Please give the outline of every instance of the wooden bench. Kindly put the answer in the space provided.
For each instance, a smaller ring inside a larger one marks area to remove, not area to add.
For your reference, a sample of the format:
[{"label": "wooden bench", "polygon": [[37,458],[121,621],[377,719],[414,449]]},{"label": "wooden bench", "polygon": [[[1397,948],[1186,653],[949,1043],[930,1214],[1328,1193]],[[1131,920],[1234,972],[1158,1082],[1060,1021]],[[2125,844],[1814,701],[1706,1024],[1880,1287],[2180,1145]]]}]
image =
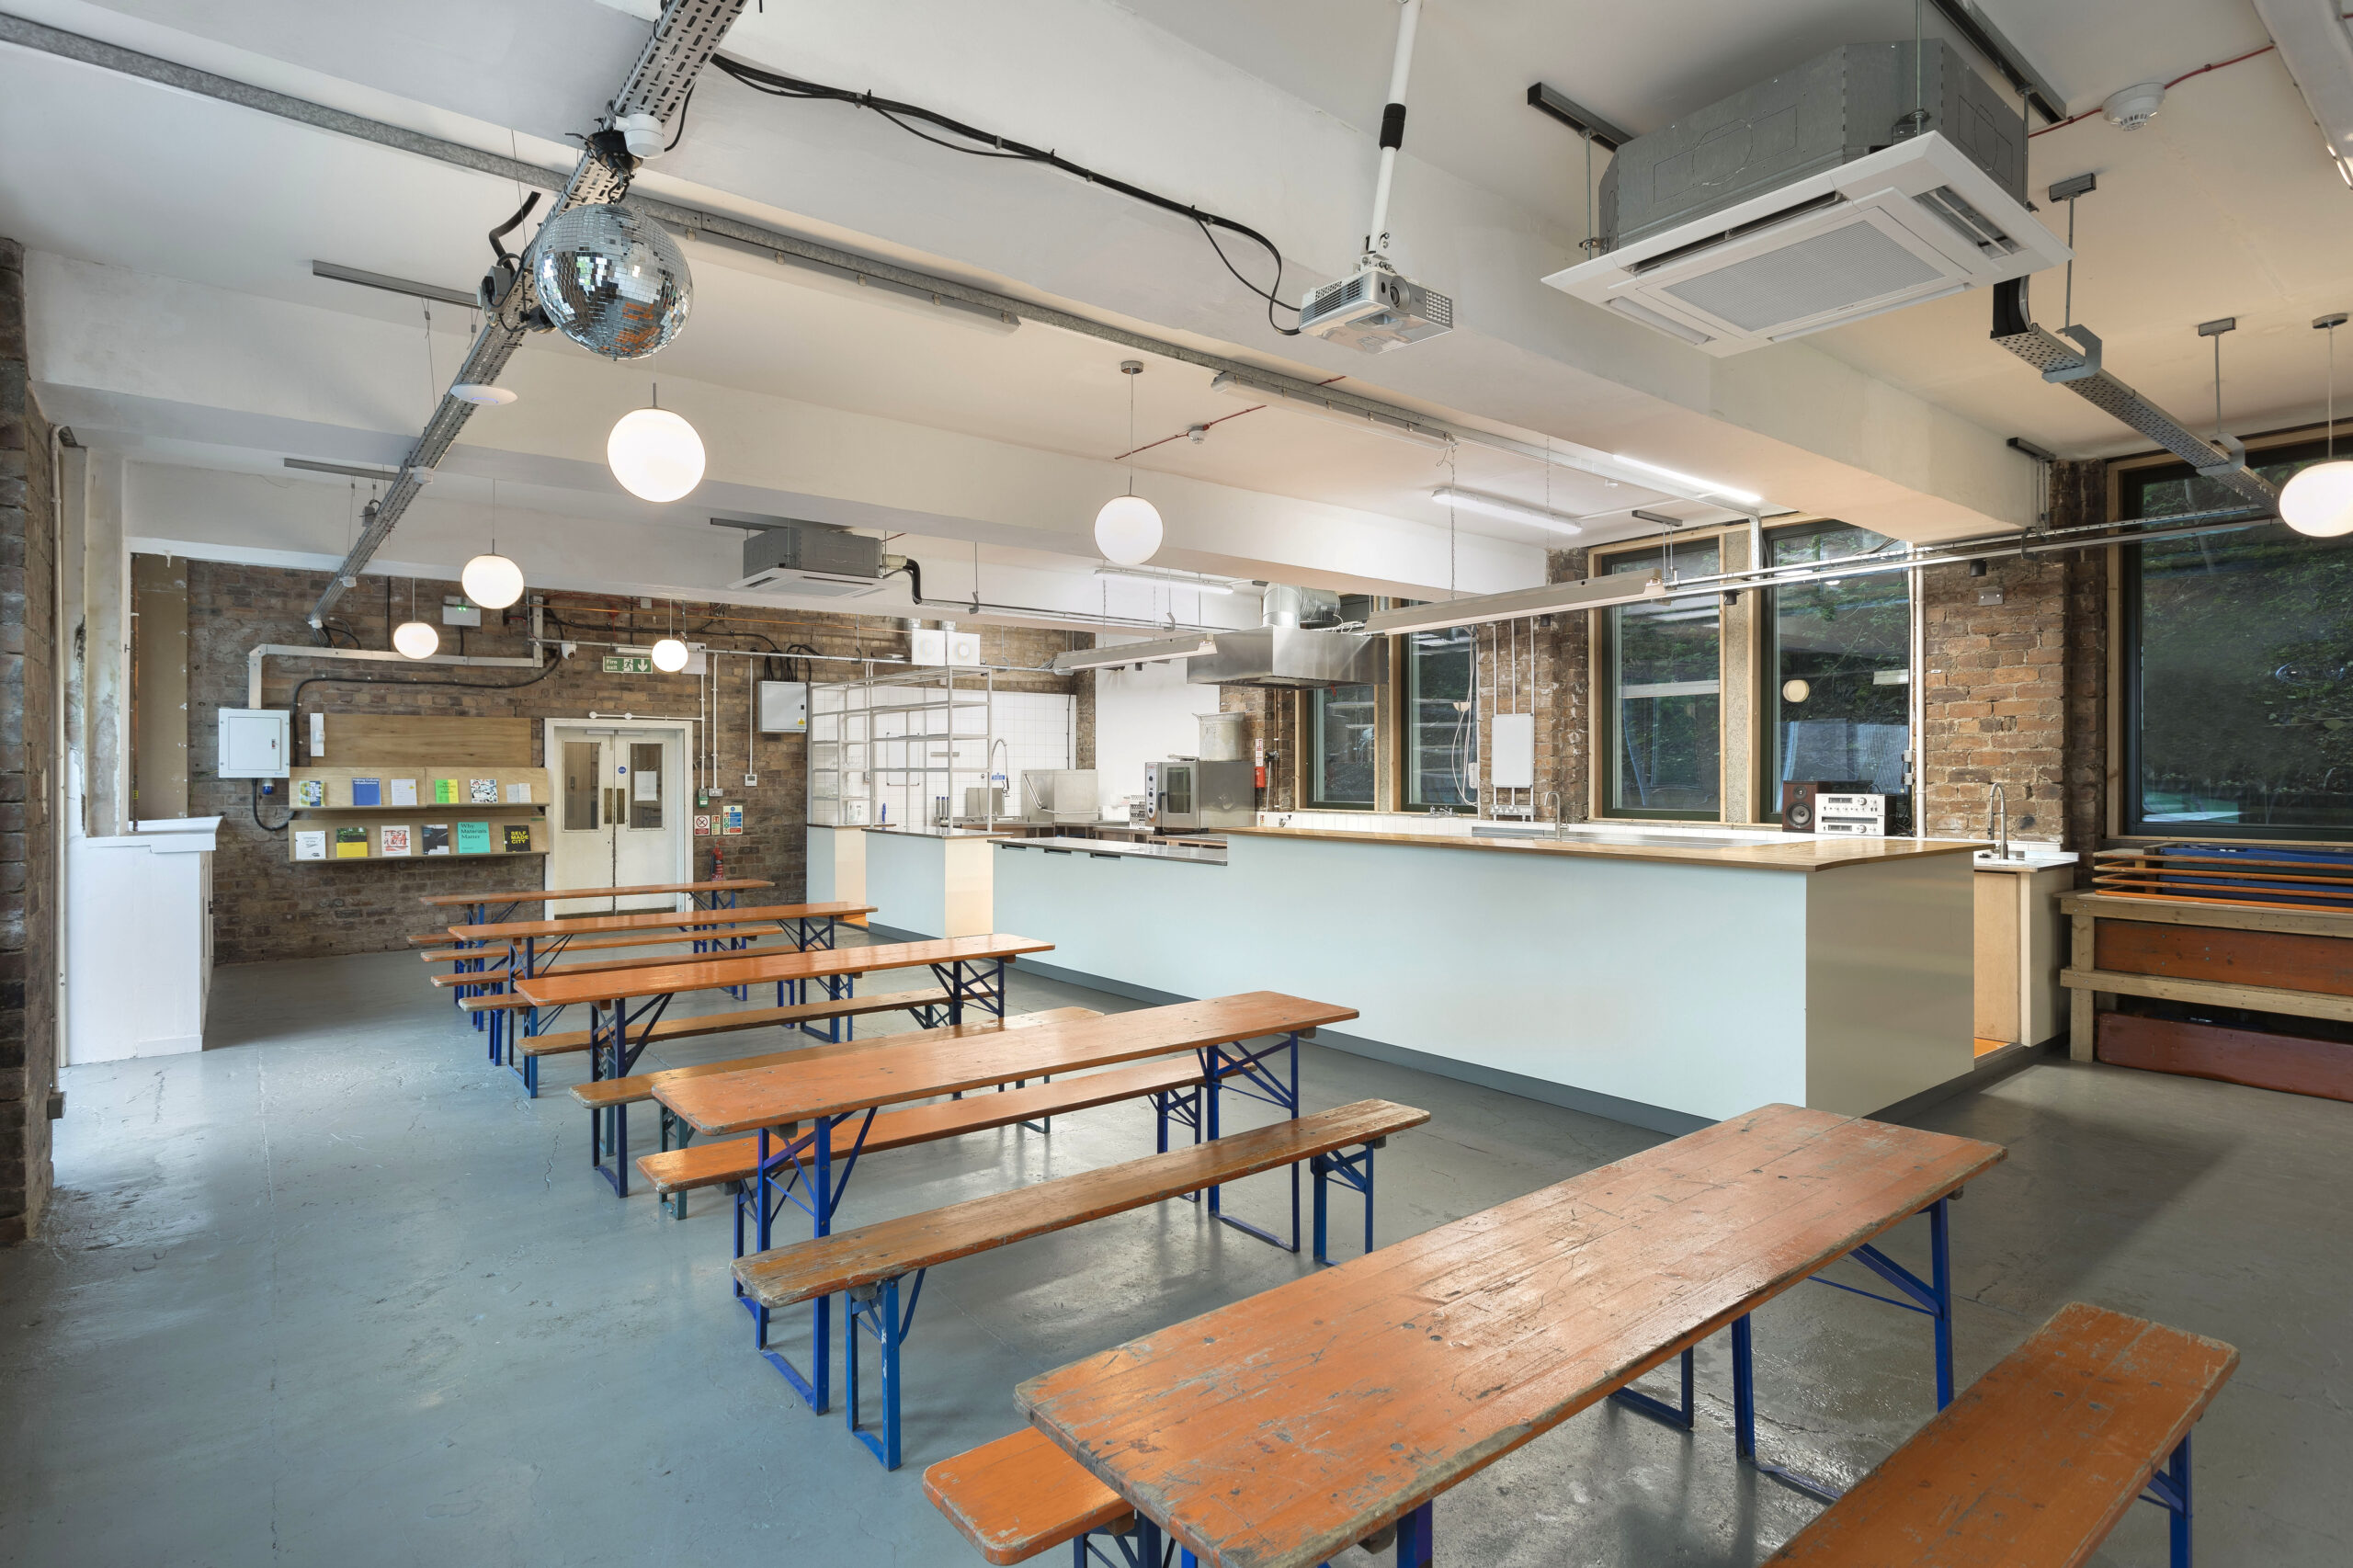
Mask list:
[{"label": "wooden bench", "polygon": [[[1206,1074],[1196,1060],[1176,1059],[1006,1090],[1000,1093],[879,1113],[859,1137],[858,1129],[838,1125],[832,1131],[831,1158],[840,1159],[1014,1125],[1050,1120],[1051,1117],[1147,1096],[1187,1090],[1204,1082]],[[686,1192],[752,1179],[759,1168],[757,1138],[744,1138],[688,1147],[638,1157],[637,1168],[682,1218]]]},{"label": "wooden bench", "polygon": [[[594,971],[623,970],[681,962],[677,955],[650,954],[642,957],[548,964],[537,971],[542,977]],[[506,985],[508,971],[504,963],[485,970],[464,971],[430,977],[433,984],[444,987],[474,984]],[[715,939],[707,934],[636,937],[617,941],[592,941],[575,944],[579,949],[651,947]],[[478,948],[423,953],[419,955],[426,963],[494,957],[505,960],[509,955],[504,949]],[[716,936],[751,937],[777,934],[780,927],[767,925],[733,928]]]},{"label": "wooden bench", "polygon": [[2138,1496],[2168,1509],[2172,1568],[2190,1564],[2189,1433],[2240,1359],[2229,1345],[2080,1302],[2068,1305],[1788,1543],[1769,1563],[1806,1568],[2070,1568],[2088,1561]]},{"label": "wooden bench", "polygon": [[[889,993],[658,1020],[646,1028],[640,1038],[646,1043],[777,1027],[791,1028],[810,1023],[859,1017],[883,1012],[940,1006],[947,1000],[944,990],[929,987],[915,991]],[[594,1051],[597,1043],[595,1029],[584,1028],[525,1037],[513,1042],[512,1055],[519,1062],[529,1097],[538,1097],[537,1062],[543,1058]],[[626,1146],[624,1136],[617,1140],[624,1158]],[[616,1108],[629,1102],[613,1102]]]},{"label": "wooden bench", "polygon": [[[677,933],[657,931],[570,938],[563,950],[569,953],[744,938],[779,934],[781,927],[772,923],[751,922],[740,926],[715,927],[706,926]],[[466,948],[450,947],[421,952],[419,956],[428,963],[511,955],[513,944],[496,943]],[[567,966],[553,964],[543,967],[540,972],[560,972]],[[573,968],[612,967],[608,965],[584,964]],[[664,961],[676,961],[666,956]]]},{"label": "wooden bench", "polygon": [[[897,1469],[900,1456],[900,1350],[913,1316],[900,1312],[900,1283],[915,1275],[912,1310],[929,1267],[1289,1165],[1314,1161],[1319,1207],[1324,1192],[1323,1157],[1350,1146],[1378,1147],[1390,1136],[1429,1120],[1428,1112],[1382,1100],[1365,1100],[1195,1144],[741,1257],[733,1264],[735,1279],[748,1300],[769,1311],[844,1292],[849,1297],[844,1336],[845,1402],[849,1428],[890,1469]],[[882,1356],[882,1418],[880,1437],[858,1426],[858,1331],[862,1327],[878,1340]]]},{"label": "wooden bench", "polygon": [[[2067,1307],[1773,1556],[1768,1568],[2073,1568],[2088,1558],[2139,1494],[2172,1513],[2174,1568],[2188,1568],[2188,1432],[2239,1359],[2232,1346],[2078,1302]],[[1012,1564],[1087,1535],[1134,1536],[1138,1520],[1130,1504],[1032,1426],[932,1465],[924,1475],[925,1494],[992,1564]]]}]

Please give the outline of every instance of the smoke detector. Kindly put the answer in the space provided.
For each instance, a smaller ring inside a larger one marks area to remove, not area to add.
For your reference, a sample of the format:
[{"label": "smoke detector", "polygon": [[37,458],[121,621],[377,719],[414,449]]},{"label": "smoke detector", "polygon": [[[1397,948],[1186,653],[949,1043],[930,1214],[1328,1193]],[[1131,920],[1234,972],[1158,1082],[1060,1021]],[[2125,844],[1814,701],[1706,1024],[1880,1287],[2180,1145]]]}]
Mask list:
[{"label": "smoke detector", "polygon": [[2147,124],[2159,111],[2165,95],[2165,85],[2156,82],[2146,82],[2122,89],[2108,97],[2102,106],[2104,116],[2109,122],[2125,131],[2136,130]]}]

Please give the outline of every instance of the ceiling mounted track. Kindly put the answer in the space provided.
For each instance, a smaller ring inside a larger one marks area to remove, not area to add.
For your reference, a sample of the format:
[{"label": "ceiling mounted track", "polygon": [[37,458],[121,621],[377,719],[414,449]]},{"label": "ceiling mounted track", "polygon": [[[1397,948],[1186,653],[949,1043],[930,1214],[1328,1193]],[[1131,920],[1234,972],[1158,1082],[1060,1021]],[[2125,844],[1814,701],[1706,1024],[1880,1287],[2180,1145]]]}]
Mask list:
[{"label": "ceiling mounted track", "polygon": [[2062,385],[2193,466],[2199,472],[2263,507],[2276,507],[2279,492],[2267,480],[2245,466],[2244,451],[2219,448],[2193,432],[2101,366],[2101,341],[2085,326],[2066,328],[2072,342],[2034,324],[2028,313],[2023,279],[1998,284],[1994,291],[1993,340],[2043,373],[2045,380]]}]

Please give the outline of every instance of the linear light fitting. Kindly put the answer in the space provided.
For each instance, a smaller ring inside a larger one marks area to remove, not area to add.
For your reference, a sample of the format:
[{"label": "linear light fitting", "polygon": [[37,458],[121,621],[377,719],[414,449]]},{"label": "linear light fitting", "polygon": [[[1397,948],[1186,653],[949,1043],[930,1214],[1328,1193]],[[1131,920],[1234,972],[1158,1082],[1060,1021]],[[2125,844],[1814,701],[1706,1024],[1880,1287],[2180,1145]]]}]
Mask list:
[{"label": "linear light fitting", "polygon": [[1649,474],[1656,475],[1707,495],[1715,496],[1749,506],[1760,505],[1763,497],[1755,494],[1619,453],[1612,453],[1612,460]]},{"label": "linear light fitting", "polygon": [[1456,438],[1443,428],[1419,424],[1402,416],[1370,413],[1287,387],[1227,371],[1213,377],[1211,389],[1240,399],[1256,402],[1274,401],[1290,410],[1350,427],[1402,440],[1430,449],[1450,449]]},{"label": "linear light fitting", "polygon": [[1586,610],[1664,599],[1670,592],[1662,575],[1630,572],[1578,581],[1440,601],[1376,612],[1367,617],[1364,631],[1369,634],[1404,634]]},{"label": "linear light fitting", "polygon": [[1432,499],[1439,505],[1455,506],[1570,535],[1582,533],[1581,523],[1571,517],[1526,503],[1449,485],[1442,485],[1432,491]]},{"label": "linear light fitting", "polygon": [[1109,566],[1098,566],[1093,574],[1098,579],[1135,581],[1188,591],[1229,597],[1236,591],[1233,584],[1176,573],[1168,573]]},{"label": "linear light fitting", "polygon": [[1209,634],[1199,633],[1067,652],[1054,656],[1051,667],[1059,674],[1211,655],[1216,652],[1216,643]]}]

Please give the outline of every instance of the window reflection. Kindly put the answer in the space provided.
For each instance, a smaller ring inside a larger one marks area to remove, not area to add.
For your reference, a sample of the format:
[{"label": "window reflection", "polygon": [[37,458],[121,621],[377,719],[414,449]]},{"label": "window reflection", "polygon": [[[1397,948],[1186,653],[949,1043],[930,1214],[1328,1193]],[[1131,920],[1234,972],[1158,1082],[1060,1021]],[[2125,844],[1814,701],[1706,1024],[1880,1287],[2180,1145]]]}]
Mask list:
[{"label": "window reflection", "polygon": [[[1777,780],[1859,782],[1880,793],[1899,794],[1906,790],[1904,756],[1909,742],[1909,591],[1906,573],[1892,571],[1772,590],[1772,687],[1767,709],[1777,715],[1771,729],[1769,777]],[[1885,536],[1841,523],[1828,522],[1772,533],[1768,556],[1775,566],[1808,564],[1902,550]],[[1779,788],[1764,805],[1779,808]]]},{"label": "window reflection", "polygon": [[[1608,710],[1614,754],[1608,765],[1607,809],[1618,814],[1714,819],[1721,815],[1721,600],[1713,592],[1618,607],[1609,609]],[[1710,575],[1720,571],[1718,547],[1712,541],[1614,555],[1606,562],[1608,574],[1668,570],[1686,577]]]}]

